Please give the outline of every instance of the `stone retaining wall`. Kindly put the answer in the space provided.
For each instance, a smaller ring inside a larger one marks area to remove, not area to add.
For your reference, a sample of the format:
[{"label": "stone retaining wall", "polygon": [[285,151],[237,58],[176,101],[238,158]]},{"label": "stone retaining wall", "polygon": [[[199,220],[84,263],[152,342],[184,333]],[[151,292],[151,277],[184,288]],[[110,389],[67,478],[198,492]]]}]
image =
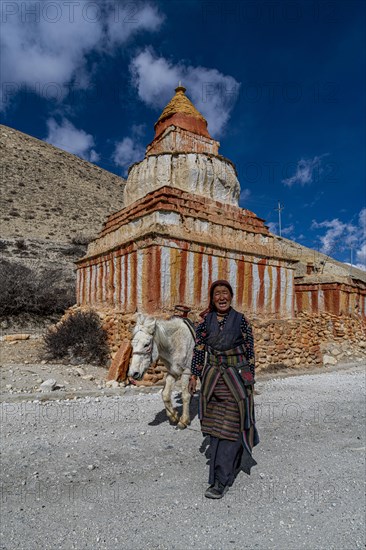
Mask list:
[{"label": "stone retaining wall", "polygon": [[318,365],[334,365],[341,361],[346,361],[366,357],[366,322],[360,318],[344,317],[325,313],[314,315],[302,313],[292,320],[278,320],[262,321],[258,319],[252,320],[255,342],[257,370],[264,371],[268,368],[295,367],[302,367]]},{"label": "stone retaining wall", "polygon": [[[315,366],[331,365],[352,360],[366,359],[366,321],[358,317],[337,316],[326,313],[315,315],[300,313],[296,318],[288,320],[263,320],[259,318],[250,319],[253,327],[255,342],[257,373],[268,369],[299,368]],[[124,338],[131,338],[131,330],[134,324],[134,316],[115,311],[97,311],[101,319],[104,327],[107,332],[113,358]],[[165,370],[162,365],[158,365],[154,368],[149,370],[140,384],[147,385],[160,384],[164,378]],[[79,308],[75,306],[70,312],[86,308]]]}]

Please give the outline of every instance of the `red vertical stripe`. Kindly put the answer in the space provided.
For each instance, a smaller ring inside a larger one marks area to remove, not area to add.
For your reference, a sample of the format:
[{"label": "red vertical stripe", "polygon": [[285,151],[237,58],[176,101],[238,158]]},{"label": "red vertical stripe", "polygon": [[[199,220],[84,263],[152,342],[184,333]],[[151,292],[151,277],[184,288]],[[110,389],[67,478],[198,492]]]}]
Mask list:
[{"label": "red vertical stripe", "polygon": [[98,265],[98,269],[97,286],[97,304],[101,304],[103,300],[103,295],[104,275],[104,266],[102,262],[101,261]]},{"label": "red vertical stripe", "polygon": [[146,259],[148,272],[147,285],[148,283],[148,289],[143,289],[143,293],[146,293],[148,297],[146,311],[151,314],[157,311],[161,306],[161,292],[160,288],[161,284],[161,251],[160,247],[155,245],[149,248]]},{"label": "red vertical stripe", "polygon": [[137,254],[138,253],[134,252],[131,255],[131,264],[130,287],[131,305],[132,311],[135,311],[137,306]]},{"label": "red vertical stripe", "polygon": [[281,268],[277,266],[276,268],[277,276],[276,280],[275,299],[275,312],[276,314],[280,314],[281,302]]},{"label": "red vertical stripe", "polygon": [[200,303],[201,301],[202,285],[202,264],[203,256],[201,251],[202,247],[201,248],[200,252],[196,253],[194,256],[194,264],[195,268],[194,279],[194,299],[196,303]]},{"label": "red vertical stripe", "polygon": [[188,254],[187,250],[182,250],[181,253],[181,259],[180,268],[181,266],[179,277],[179,300],[181,304],[184,304],[185,296],[185,287],[188,281],[187,270],[187,258]]},{"label": "red vertical stripe", "polygon": [[259,284],[260,282],[258,297],[258,304],[257,306],[259,310],[263,310],[264,308],[265,291],[264,284],[264,277],[266,261],[267,260],[263,259],[258,262],[258,266]]},{"label": "red vertical stripe", "polygon": [[128,287],[129,277],[128,268],[129,260],[128,262],[129,256],[127,252],[124,256],[124,275],[123,273],[124,281],[124,307],[125,311],[127,309],[128,301]]},{"label": "red vertical stripe", "polygon": [[212,283],[213,283],[212,276],[212,256],[211,254],[207,256],[208,274],[208,288],[209,290]]},{"label": "red vertical stripe", "polygon": [[92,305],[92,267],[89,263],[88,269],[89,279],[88,297],[88,301],[89,305]]},{"label": "red vertical stripe", "polygon": [[316,289],[312,291],[310,291],[311,293],[311,309],[312,313],[318,313],[319,306],[318,303],[319,288],[317,286]]},{"label": "red vertical stripe", "polygon": [[253,264],[249,262],[248,267],[249,265],[248,274],[248,308],[252,311],[256,310],[255,309],[255,304],[253,304]]},{"label": "red vertical stripe", "polygon": [[108,285],[109,289],[108,300],[109,302],[113,307],[114,303],[114,257],[112,254],[109,260],[109,262],[110,269],[109,270],[109,280]]},{"label": "red vertical stripe", "polygon": [[244,262],[240,260],[240,261],[237,262],[237,282],[236,297],[237,307],[242,309],[243,303],[244,281]]}]

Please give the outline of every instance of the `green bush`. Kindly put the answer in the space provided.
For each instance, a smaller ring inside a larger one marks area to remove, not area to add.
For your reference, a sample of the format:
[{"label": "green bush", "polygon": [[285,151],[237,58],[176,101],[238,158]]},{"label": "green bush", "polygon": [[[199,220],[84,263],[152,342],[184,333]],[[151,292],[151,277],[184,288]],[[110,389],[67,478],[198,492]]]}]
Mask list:
[{"label": "green bush", "polygon": [[82,359],[90,363],[102,364],[106,361],[108,354],[107,334],[102,327],[98,316],[94,311],[88,312],[77,312],[71,315],[54,327],[49,328],[44,337],[44,344],[47,355],[53,359],[72,358]]}]

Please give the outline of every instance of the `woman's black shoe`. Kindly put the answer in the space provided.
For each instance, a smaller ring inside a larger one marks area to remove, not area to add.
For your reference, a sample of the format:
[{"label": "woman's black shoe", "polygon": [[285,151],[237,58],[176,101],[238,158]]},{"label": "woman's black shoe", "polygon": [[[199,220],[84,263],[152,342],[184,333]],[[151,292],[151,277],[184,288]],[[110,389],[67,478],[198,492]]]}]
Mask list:
[{"label": "woman's black shoe", "polygon": [[215,485],[211,485],[205,492],[205,497],[207,498],[218,499],[222,498],[229,488],[216,480]]}]

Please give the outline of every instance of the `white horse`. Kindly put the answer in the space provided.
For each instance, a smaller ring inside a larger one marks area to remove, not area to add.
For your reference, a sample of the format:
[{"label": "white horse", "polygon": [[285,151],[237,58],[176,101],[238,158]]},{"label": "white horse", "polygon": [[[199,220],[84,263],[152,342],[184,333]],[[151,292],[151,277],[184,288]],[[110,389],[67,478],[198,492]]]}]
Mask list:
[{"label": "white horse", "polygon": [[[160,359],[168,370],[162,395],[167,415],[172,422],[178,424],[178,428],[186,428],[190,423],[189,409],[190,395],[188,388],[192,355],[194,344],[194,338],[189,328],[182,318],[177,317],[166,320],[157,319],[139,314],[133,331],[132,346],[132,356],[128,376],[136,380],[140,380],[151,364]],[[179,419],[178,411],[173,406],[171,398],[174,382],[180,378],[181,380],[183,409],[182,415]]]}]

